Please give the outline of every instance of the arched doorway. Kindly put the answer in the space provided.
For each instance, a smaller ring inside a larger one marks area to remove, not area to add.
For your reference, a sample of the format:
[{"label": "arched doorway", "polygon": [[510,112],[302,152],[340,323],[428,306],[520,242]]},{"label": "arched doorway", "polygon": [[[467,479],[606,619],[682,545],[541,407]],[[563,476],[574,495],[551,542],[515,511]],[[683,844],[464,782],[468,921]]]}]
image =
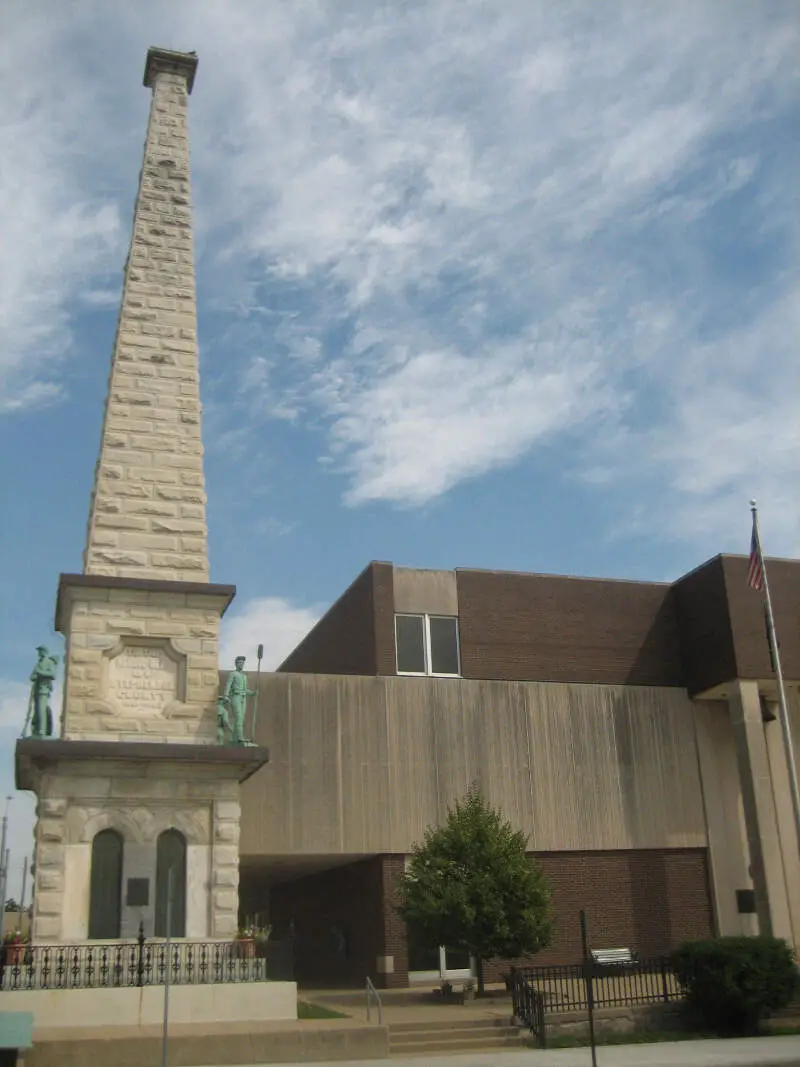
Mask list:
[{"label": "arched doorway", "polygon": [[181,938],[186,937],[186,840],[180,832],[174,829],[169,829],[160,835],[157,842],[156,876],[155,923],[155,937],[167,937],[167,900],[169,877],[171,872],[170,936]]},{"label": "arched doorway", "polygon": [[88,938],[92,940],[114,940],[120,938],[121,914],[123,839],[120,834],[111,828],[98,833],[93,839],[91,855],[89,922]]}]

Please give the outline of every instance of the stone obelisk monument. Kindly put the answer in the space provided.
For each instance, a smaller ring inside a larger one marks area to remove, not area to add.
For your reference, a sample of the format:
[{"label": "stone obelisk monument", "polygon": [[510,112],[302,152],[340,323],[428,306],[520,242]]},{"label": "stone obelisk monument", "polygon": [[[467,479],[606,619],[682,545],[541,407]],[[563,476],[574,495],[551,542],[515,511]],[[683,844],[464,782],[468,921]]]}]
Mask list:
[{"label": "stone obelisk monument", "polygon": [[83,573],[60,575],[55,626],[66,638],[64,694],[60,740],[26,739],[17,743],[17,784],[38,794],[33,938],[43,944],[135,936],[141,922],[147,935],[164,935],[167,884],[173,884],[174,937],[229,939],[238,927],[239,784],[268,760],[263,748],[217,744],[218,640],[220,619],[235,594],[235,587],[209,583],[201,427],[187,109],[197,67],[197,55],[150,48],[143,78],[152,98],[116,335],[88,524]]}]

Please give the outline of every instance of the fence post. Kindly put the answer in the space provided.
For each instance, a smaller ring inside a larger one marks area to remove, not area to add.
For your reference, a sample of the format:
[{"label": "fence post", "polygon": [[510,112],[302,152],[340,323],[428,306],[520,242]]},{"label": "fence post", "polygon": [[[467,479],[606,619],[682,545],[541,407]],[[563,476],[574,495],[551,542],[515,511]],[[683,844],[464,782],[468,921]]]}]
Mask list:
[{"label": "fence post", "polygon": [[585,912],[582,908],[580,914],[580,919],[582,954],[583,973],[586,991],[589,1027],[592,1067],[597,1067],[595,1032],[594,1027],[594,1004],[593,981],[593,962],[588,950],[587,928]]},{"label": "fence post", "polygon": [[145,943],[144,924],[142,919],[139,926],[138,941],[137,981],[138,987],[144,987],[145,961]]},{"label": "fence post", "polygon": [[539,1047],[543,1049],[546,1047],[546,1021],[544,1003],[544,996],[537,992],[536,997],[536,1004],[538,1028],[538,1039]]},{"label": "fence post", "polygon": [[666,959],[662,957],[661,962],[661,968],[662,988],[663,1000],[668,1003],[669,1000],[669,990],[667,978],[667,963]]}]

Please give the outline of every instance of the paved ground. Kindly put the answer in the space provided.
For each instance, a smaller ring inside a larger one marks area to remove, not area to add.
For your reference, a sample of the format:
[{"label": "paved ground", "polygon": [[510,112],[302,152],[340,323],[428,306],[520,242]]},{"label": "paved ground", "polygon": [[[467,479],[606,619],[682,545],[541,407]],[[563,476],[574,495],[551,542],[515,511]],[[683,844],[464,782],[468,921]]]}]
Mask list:
[{"label": "paved ground", "polygon": [[[800,1067],[800,1036],[757,1038],[728,1041],[716,1040],[602,1047],[597,1050],[597,1067]],[[427,1056],[404,1059],[393,1057],[388,1059],[338,1062],[338,1067],[420,1067],[424,1063],[425,1067],[589,1067],[591,1061],[589,1048],[557,1050],[528,1050],[503,1053],[494,1051],[433,1057]],[[303,1067],[333,1067],[329,1062],[305,1063]]]}]

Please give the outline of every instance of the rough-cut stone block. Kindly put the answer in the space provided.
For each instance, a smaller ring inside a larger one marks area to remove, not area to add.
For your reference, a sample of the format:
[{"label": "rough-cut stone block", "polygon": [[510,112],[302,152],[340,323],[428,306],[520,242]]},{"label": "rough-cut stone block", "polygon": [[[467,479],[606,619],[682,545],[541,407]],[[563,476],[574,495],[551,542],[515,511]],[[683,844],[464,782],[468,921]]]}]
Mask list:
[{"label": "rough-cut stone block", "polygon": [[60,916],[62,911],[63,898],[61,892],[47,891],[37,891],[35,903],[37,915],[44,917],[47,916]]},{"label": "rough-cut stone block", "polygon": [[57,893],[63,893],[64,881],[63,872],[54,868],[46,868],[38,873],[37,880],[37,889],[40,891],[53,891]]},{"label": "rough-cut stone block", "polygon": [[34,929],[33,934],[35,942],[39,944],[51,944],[55,943],[60,939],[61,929],[61,920],[60,913],[58,916],[42,915],[37,914],[34,921]]},{"label": "rough-cut stone block", "polygon": [[[190,571],[203,571],[207,573],[207,562],[203,556],[192,557],[186,554],[172,553],[153,553],[150,559],[151,567],[159,567]],[[200,580],[195,575],[193,580]]]},{"label": "rough-cut stone block", "polygon": [[37,867],[37,871],[41,869],[50,867],[63,868],[65,852],[65,846],[60,843],[55,843],[40,840],[37,846],[37,855],[36,859]]},{"label": "rough-cut stone block", "polygon": [[232,890],[226,888],[224,889],[218,889],[214,891],[214,907],[217,909],[231,911],[238,908],[238,894]]},{"label": "rough-cut stone block", "polygon": [[[117,515],[109,515],[97,514],[94,518],[95,524],[100,527],[109,527],[121,531],[138,531],[145,532],[149,529],[148,519],[143,517],[119,514]],[[93,544],[90,551],[93,557],[97,554]],[[87,571],[87,573],[97,573],[93,571]],[[112,565],[119,566],[117,563]]]},{"label": "rough-cut stone block", "polygon": [[228,845],[215,845],[213,851],[213,865],[215,869],[227,866],[234,866],[238,868],[239,857],[238,848]]},{"label": "rough-cut stone block", "polygon": [[113,566],[138,568],[147,564],[148,558],[146,552],[139,552],[131,550],[118,550],[96,547],[94,550],[94,560],[98,562],[103,562]]}]

